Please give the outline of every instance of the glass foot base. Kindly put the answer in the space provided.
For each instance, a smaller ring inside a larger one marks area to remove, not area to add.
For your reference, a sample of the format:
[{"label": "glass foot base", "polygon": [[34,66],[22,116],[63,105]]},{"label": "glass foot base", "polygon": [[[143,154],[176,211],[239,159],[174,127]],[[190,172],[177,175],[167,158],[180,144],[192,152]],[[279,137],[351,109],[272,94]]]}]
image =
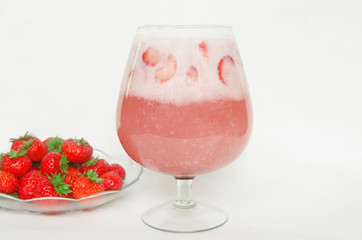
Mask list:
[{"label": "glass foot base", "polygon": [[182,233],[191,232],[197,232],[209,230],[216,228],[222,225],[226,222],[228,217],[225,211],[216,207],[211,206],[203,204],[197,201],[193,201],[190,208],[190,206],[184,207],[178,204],[174,201],[171,201],[156,207],[152,208],[146,212],[143,216],[143,221],[148,225],[156,229],[171,232],[178,232]]}]

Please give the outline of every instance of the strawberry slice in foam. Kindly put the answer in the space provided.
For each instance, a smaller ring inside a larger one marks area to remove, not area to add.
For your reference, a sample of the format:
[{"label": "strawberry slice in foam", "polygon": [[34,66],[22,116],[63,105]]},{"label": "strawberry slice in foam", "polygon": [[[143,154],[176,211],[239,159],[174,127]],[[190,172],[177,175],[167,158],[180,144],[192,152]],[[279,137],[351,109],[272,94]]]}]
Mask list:
[{"label": "strawberry slice in foam", "polygon": [[187,84],[191,84],[197,82],[198,80],[198,73],[197,69],[193,66],[190,66],[186,74],[186,80]]},{"label": "strawberry slice in foam", "polygon": [[155,66],[159,61],[159,54],[157,50],[155,48],[149,47],[143,52],[142,56],[143,62],[147,65],[151,66]]},{"label": "strawberry slice in foam", "polygon": [[156,69],[155,72],[154,77],[156,81],[162,83],[167,81],[171,79],[175,75],[177,66],[175,57],[173,55],[169,55],[164,65]]},{"label": "strawberry slice in foam", "polygon": [[228,80],[235,70],[235,64],[233,58],[229,56],[224,56],[219,62],[218,66],[219,78],[222,83],[226,85]]}]

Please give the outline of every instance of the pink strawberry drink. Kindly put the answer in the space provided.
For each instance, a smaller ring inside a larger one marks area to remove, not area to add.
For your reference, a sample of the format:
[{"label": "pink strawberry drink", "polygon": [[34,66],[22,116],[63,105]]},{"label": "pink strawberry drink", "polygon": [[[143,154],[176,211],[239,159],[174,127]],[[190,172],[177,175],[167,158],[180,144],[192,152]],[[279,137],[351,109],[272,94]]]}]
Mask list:
[{"label": "pink strawberry drink", "polygon": [[190,177],[212,171],[221,168],[237,158],[245,147],[250,136],[251,126],[251,107],[244,72],[235,42],[224,39],[201,39],[146,39],[149,41],[136,41],[130,54],[135,54],[135,62],[128,63],[125,79],[122,86],[117,111],[117,133],[123,147],[131,158],[145,167],[155,171],[179,177]]}]

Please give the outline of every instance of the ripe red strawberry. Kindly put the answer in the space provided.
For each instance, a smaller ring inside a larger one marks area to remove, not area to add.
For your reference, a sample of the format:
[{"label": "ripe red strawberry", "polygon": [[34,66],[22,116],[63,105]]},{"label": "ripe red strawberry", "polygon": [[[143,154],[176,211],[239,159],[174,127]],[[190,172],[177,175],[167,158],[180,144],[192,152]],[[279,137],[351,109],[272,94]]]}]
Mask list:
[{"label": "ripe red strawberry", "polygon": [[101,175],[100,177],[104,179],[103,182],[104,186],[106,190],[117,190],[121,189],[123,184],[121,176],[119,175],[114,171],[110,171]]},{"label": "ripe red strawberry", "polygon": [[233,58],[229,56],[224,56],[219,62],[218,66],[219,78],[223,84],[227,84],[227,80],[230,73],[234,67],[234,62]]},{"label": "ripe red strawberry", "polygon": [[54,174],[51,176],[49,176],[41,178],[39,182],[37,184],[35,188],[35,197],[59,197],[70,198],[71,189],[70,191],[69,186],[69,185],[64,183],[64,177],[66,176],[59,174]]},{"label": "ripe red strawberry", "polygon": [[21,148],[24,150],[28,150],[27,155],[31,161],[35,162],[39,162],[47,152],[47,148],[45,144],[39,139],[35,137],[27,132],[25,135],[20,137],[16,139],[12,138],[11,140],[12,144],[11,149],[13,150],[17,150]]},{"label": "ripe red strawberry", "polygon": [[43,158],[40,165],[40,169],[44,175],[51,175],[57,173],[67,173],[68,163],[66,156],[61,154],[58,152],[48,152]]},{"label": "ripe red strawberry", "polygon": [[16,150],[17,150],[23,145],[24,141],[26,141],[33,140],[34,136],[28,132],[27,131],[24,135],[17,138],[11,138],[10,140],[11,144],[12,142],[11,149]]},{"label": "ripe red strawberry", "polygon": [[98,157],[94,158],[92,157],[91,159],[81,165],[80,168],[81,173],[87,172],[90,170],[94,170],[99,176],[109,171],[110,169],[110,165],[103,159],[99,159]]},{"label": "ripe red strawberry", "polygon": [[46,145],[48,153],[49,152],[61,152],[61,147],[64,141],[62,138],[56,137],[50,137],[43,141],[44,144]]},{"label": "ripe red strawberry", "polygon": [[21,177],[22,176],[28,172],[32,166],[32,162],[26,155],[27,151],[19,151],[22,149],[16,150],[18,151],[12,150],[10,152],[2,156],[1,164],[1,168],[5,171],[9,172],[13,174],[17,177]]},{"label": "ripe red strawberry", "polygon": [[27,199],[35,198],[34,192],[35,190],[36,185],[44,176],[41,172],[40,170],[31,170],[19,179],[19,185],[18,194],[19,198],[26,200]]},{"label": "ripe red strawberry", "polygon": [[156,69],[154,77],[156,81],[160,82],[161,83],[165,82],[169,80],[175,75],[177,66],[176,61],[176,60],[173,55],[169,55],[164,65]]},{"label": "ripe red strawberry", "polygon": [[201,52],[202,56],[207,57],[208,55],[208,47],[207,45],[204,41],[199,44],[199,48]]},{"label": "ripe red strawberry", "polygon": [[93,152],[93,148],[89,145],[87,141],[82,138],[83,139],[69,139],[64,141],[62,145],[62,151],[64,155],[66,155],[68,161],[74,163],[83,163],[87,161],[91,158]]},{"label": "ripe red strawberry", "polygon": [[11,173],[4,171],[0,169],[0,192],[2,193],[11,194],[15,193],[18,189],[19,185],[19,181],[17,177]]},{"label": "ripe red strawberry", "polygon": [[190,66],[188,72],[186,73],[187,79],[186,77],[187,83],[190,83],[197,82],[198,78],[198,72],[196,68],[194,66]]},{"label": "ripe red strawberry", "polygon": [[68,167],[67,172],[65,175],[64,182],[65,183],[71,185],[69,188],[72,190],[72,186],[73,186],[75,180],[82,174],[81,171],[76,168],[72,167]]},{"label": "ripe red strawberry", "polygon": [[142,57],[143,61],[146,65],[155,66],[159,61],[159,54],[157,50],[155,48],[149,47],[143,52]]},{"label": "ripe red strawberry", "polygon": [[88,171],[90,172],[86,172],[75,180],[72,188],[73,192],[72,195],[74,199],[77,199],[92,195],[101,192],[105,191],[105,188],[103,182],[102,184],[103,179],[98,178],[98,175],[92,170]]},{"label": "ripe red strawberry", "polygon": [[40,139],[36,138],[34,142],[29,149],[28,154],[27,154],[30,160],[34,162],[40,162],[43,157],[47,152],[47,148],[43,142]]},{"label": "ripe red strawberry", "polygon": [[126,172],[124,168],[120,165],[116,163],[112,163],[114,164],[111,164],[111,168],[110,170],[115,172],[123,179],[125,179],[126,175]]}]

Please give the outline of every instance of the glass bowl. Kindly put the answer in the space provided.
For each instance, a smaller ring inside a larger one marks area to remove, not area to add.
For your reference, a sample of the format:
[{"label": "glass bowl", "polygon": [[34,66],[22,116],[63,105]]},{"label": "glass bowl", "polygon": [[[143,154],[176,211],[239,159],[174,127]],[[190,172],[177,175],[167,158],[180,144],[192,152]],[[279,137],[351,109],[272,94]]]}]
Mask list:
[{"label": "glass bowl", "polygon": [[26,211],[31,212],[52,214],[80,210],[91,209],[103,205],[124,195],[133,184],[138,181],[142,173],[143,169],[140,165],[134,162],[126,155],[110,155],[100,150],[94,149],[93,156],[105,159],[108,163],[117,163],[124,167],[126,173],[126,177],[120,190],[108,191],[103,192],[79,199],[73,199],[53,197],[39,198],[24,200],[14,196],[0,193],[0,208],[19,211]]}]

